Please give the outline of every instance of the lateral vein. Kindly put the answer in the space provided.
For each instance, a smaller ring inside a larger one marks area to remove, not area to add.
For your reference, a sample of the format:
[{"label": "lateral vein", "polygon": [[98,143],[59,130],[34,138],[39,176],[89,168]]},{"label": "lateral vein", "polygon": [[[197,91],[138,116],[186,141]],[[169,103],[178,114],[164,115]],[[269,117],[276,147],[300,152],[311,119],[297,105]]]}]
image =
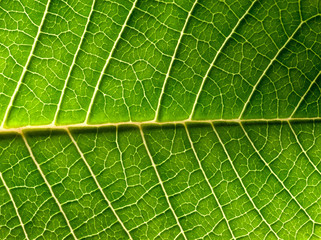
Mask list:
[{"label": "lateral vein", "polygon": [[206,80],[207,79],[209,74],[217,59],[220,54],[228,41],[235,32],[237,28],[245,17],[246,16],[247,16],[249,12],[257,1],[258,0],[255,0],[250,6],[247,10],[243,15],[238,21],[230,33],[225,39],[223,43],[217,52],[208,69],[204,77],[203,77],[201,85],[194,101],[191,113],[188,119],[189,120],[191,120],[194,114],[196,106]]},{"label": "lateral vein", "polygon": [[[251,92],[244,105],[239,116],[239,120],[240,119],[242,118],[247,107],[253,95],[259,84],[270,68],[279,55],[282,51],[288,44],[293,38],[294,36],[297,32],[302,26],[305,23],[317,16],[313,16],[301,22],[297,27],[292,34],[283,45],[277,52],[273,58],[274,59],[271,59],[269,63],[265,69],[260,76],[258,80],[253,87]],[[316,15],[319,16],[320,14]]]},{"label": "lateral vein", "polygon": [[147,153],[150,159],[151,163],[153,167],[159,182],[166,199],[168,205],[175,219],[177,224],[180,229],[182,236],[187,240],[187,238],[182,227],[176,214],[172,206],[167,193],[163,184],[163,181],[162,181],[152,156],[147,146],[146,140],[141,126],[139,126],[139,128],[143,143]]},{"label": "lateral vein", "polygon": [[42,177],[50,192],[58,207],[64,218],[71,233],[74,238],[74,239],[78,239],[75,234],[72,228],[64,211],[63,210],[61,205],[59,201],[56,197],[51,187],[51,186],[47,180],[40,166],[36,160],[36,159],[26,138],[22,130],[20,133],[24,142],[33,161],[37,168],[37,169]]},{"label": "lateral vein", "polygon": [[51,0],[48,0],[41,22],[38,28],[38,31],[35,38],[29,55],[25,65],[23,68],[22,74],[21,75],[18,81],[15,89],[10,99],[9,103],[7,107],[0,127],[3,128],[8,117],[10,111],[13,105],[14,100],[19,90],[22,83],[24,77],[27,71],[29,64],[34,52],[36,44],[37,44],[41,31],[43,25],[48,11]]},{"label": "lateral vein", "polygon": [[1,171],[0,173],[0,178],[3,183],[4,186],[8,194],[13,205],[18,218],[18,219],[23,231],[26,238],[27,239],[29,239],[28,235],[25,229],[25,227],[23,223],[17,207],[14,200],[9,188],[6,183],[3,177]]},{"label": "lateral vein", "polygon": [[228,220],[223,210],[222,206],[219,201],[214,191],[212,186],[209,181],[202,166],[199,158],[194,147],[194,145],[191,139],[190,134],[189,132],[186,124],[184,124],[184,125],[187,135],[189,141],[194,155],[197,160],[199,167],[200,168],[203,175],[210,189],[212,194],[214,197],[225,220],[230,233],[231,233],[233,239],[237,239],[236,238],[231,228]]},{"label": "lateral vein", "polygon": [[278,238],[280,238],[279,237],[275,231],[274,231],[270,225],[266,220],[259,209],[257,207],[253,200],[249,194],[242,180],[237,171],[227,150],[216,129],[214,126],[213,122],[211,125],[213,130],[219,141],[234,171],[237,177],[241,184],[244,191],[254,208],[260,216],[263,221],[268,227],[273,234]]},{"label": "lateral vein", "polygon": [[52,126],[56,122],[60,108],[61,108],[61,106],[65,91],[66,90],[69,79],[71,77],[71,73],[75,64],[77,57],[84,39],[85,35],[87,31],[88,25],[89,25],[92,13],[93,13],[94,7],[96,0],[93,0],[93,3],[92,3],[90,12],[88,16],[86,24],[77,49],[74,55],[73,60],[68,72],[61,95],[59,99],[59,100],[52,124]]},{"label": "lateral vein", "polygon": [[195,1],[189,12],[183,27],[180,33],[180,35],[172,56],[171,61],[166,74],[160,95],[158,100],[158,104],[155,113],[154,121],[157,121],[159,114],[161,102],[165,91],[166,84],[168,80],[170,73],[173,64],[178,51],[178,49],[184,34],[186,28],[193,11],[198,1],[199,0],[195,0]]},{"label": "lateral vein", "polygon": [[106,69],[109,64],[110,61],[118,43],[121,38],[122,35],[132,14],[132,13],[134,10],[138,1],[139,0],[135,0],[135,1],[133,4],[121,29],[107,58],[96,84],[94,92],[89,105],[88,110],[84,123],[88,124],[89,117],[92,110],[93,104],[96,96],[99,89],[100,84],[104,75]]},{"label": "lateral vein", "polygon": [[86,166],[89,171],[99,190],[107,203],[112,211],[117,220],[120,224],[130,239],[132,240],[131,234],[130,233],[116,212],[111,203],[104,192],[103,189],[95,176],[83,153],[79,147],[77,143],[71,133],[69,129],[66,130],[69,136],[77,150]]},{"label": "lateral vein", "polygon": [[298,201],[288,189],[281,180],[278,176],[273,170],[270,166],[265,160],[261,154],[257,149],[252,141],[249,136],[247,132],[246,132],[242,123],[240,123],[240,125],[246,137],[250,143],[254,150],[263,162],[265,165],[273,175],[287,192],[296,203],[299,207],[305,214],[314,225],[315,222],[302,206]]},{"label": "lateral vein", "polygon": [[303,94],[295,108],[290,116],[291,119],[295,114],[303,101],[307,95],[310,91],[312,87],[317,80],[321,74],[321,71],[320,71],[310,84],[308,88],[304,94]]}]

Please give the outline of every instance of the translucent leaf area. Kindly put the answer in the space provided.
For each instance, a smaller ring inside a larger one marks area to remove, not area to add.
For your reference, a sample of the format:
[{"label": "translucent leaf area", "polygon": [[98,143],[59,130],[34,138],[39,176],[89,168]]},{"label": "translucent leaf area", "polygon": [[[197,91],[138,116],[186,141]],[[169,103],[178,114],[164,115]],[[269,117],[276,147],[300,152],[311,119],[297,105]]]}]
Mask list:
[{"label": "translucent leaf area", "polygon": [[321,239],[321,0],[47,0],[0,0],[0,239],[253,239]]}]

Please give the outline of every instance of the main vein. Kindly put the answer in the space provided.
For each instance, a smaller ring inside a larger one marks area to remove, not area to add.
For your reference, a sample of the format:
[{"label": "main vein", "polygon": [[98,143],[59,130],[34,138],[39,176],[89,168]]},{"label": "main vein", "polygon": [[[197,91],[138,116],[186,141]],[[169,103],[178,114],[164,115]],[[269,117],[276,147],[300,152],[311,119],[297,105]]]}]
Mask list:
[{"label": "main vein", "polygon": [[108,127],[127,126],[125,125],[132,126],[137,126],[139,127],[145,125],[151,125],[158,126],[167,125],[182,124],[180,125],[189,124],[209,124],[218,122],[221,123],[227,123],[231,124],[236,123],[258,123],[258,124],[262,123],[266,124],[267,123],[290,122],[304,122],[311,121],[309,122],[317,121],[321,121],[321,117],[315,117],[313,118],[284,118],[262,119],[223,119],[201,120],[192,120],[172,121],[160,122],[156,121],[126,122],[110,123],[110,122],[99,124],[89,124],[83,123],[77,124],[55,125],[31,125],[18,127],[14,128],[10,128],[0,127],[0,133],[17,132],[28,130],[44,130],[49,129],[54,130],[74,128],[82,128],[87,129],[103,127]]}]

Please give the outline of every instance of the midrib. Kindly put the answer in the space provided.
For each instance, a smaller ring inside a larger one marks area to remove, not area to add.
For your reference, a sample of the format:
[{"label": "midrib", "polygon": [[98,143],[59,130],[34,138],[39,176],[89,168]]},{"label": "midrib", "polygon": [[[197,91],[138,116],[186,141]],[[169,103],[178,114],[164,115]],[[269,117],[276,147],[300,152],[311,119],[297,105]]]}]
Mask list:
[{"label": "midrib", "polygon": [[29,130],[57,130],[61,129],[62,130],[66,130],[72,128],[81,128],[86,129],[103,127],[122,126],[137,126],[137,127],[145,125],[154,126],[170,125],[174,125],[179,124],[177,125],[194,124],[200,124],[223,123],[258,123],[281,122],[289,122],[289,121],[293,122],[297,121],[299,122],[312,121],[316,121],[321,120],[321,117],[314,117],[310,118],[284,118],[262,119],[222,119],[200,120],[192,120],[170,121],[163,122],[155,121],[128,122],[107,123],[97,124],[87,124],[83,123],[77,124],[55,125],[50,124],[48,125],[20,126],[22,127],[6,128],[4,127],[0,128],[0,133],[13,132],[19,132]]}]

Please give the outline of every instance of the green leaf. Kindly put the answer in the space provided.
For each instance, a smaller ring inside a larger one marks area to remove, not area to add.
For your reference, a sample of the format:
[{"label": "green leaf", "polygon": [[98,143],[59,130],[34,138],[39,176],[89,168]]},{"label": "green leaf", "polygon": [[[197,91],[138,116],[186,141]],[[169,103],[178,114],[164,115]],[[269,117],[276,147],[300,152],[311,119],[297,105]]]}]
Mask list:
[{"label": "green leaf", "polygon": [[0,5],[0,239],[263,239],[321,239],[321,121],[321,2],[317,0],[127,0],[1,0]]}]

